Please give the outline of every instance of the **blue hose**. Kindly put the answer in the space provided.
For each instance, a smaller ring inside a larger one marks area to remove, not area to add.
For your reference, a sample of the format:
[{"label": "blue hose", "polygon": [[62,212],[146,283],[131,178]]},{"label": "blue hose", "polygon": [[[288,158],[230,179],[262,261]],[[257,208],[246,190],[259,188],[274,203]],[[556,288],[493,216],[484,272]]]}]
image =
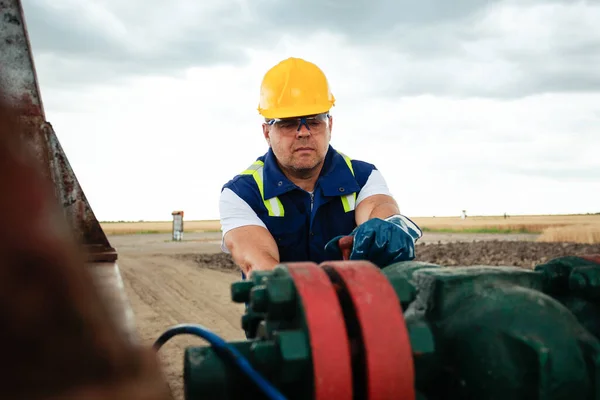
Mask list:
[{"label": "blue hose", "polygon": [[236,348],[230,345],[224,340],[209,330],[199,325],[193,324],[182,324],[174,326],[163,332],[155,342],[153,347],[157,350],[174,336],[182,334],[189,334],[201,337],[211,344],[215,349],[218,355],[227,357],[252,381],[256,384],[261,391],[271,400],[286,400],[285,396],[279,391],[269,382],[258,373]]}]

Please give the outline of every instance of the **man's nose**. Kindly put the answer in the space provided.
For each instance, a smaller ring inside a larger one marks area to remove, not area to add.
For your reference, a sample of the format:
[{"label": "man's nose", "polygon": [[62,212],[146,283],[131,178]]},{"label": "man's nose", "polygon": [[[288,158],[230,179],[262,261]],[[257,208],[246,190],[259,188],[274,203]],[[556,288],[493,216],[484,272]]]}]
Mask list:
[{"label": "man's nose", "polygon": [[310,135],[311,133],[310,131],[305,124],[300,124],[299,128],[297,130],[297,136],[300,137],[305,137]]}]

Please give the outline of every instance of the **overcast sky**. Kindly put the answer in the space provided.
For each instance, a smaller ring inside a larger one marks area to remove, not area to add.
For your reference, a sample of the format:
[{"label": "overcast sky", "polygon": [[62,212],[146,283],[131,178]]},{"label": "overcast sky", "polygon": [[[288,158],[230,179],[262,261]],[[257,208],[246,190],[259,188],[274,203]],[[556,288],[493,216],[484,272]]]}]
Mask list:
[{"label": "overcast sky", "polygon": [[552,0],[420,0],[333,0],[294,2],[287,0],[170,0],[23,0],[46,112],[99,220],[170,220],[172,210],[184,209],[187,219],[218,219],[218,199],[222,185],[267,150],[257,109],[260,82],[268,68],[290,55],[316,62],[327,75],[336,98],[332,145],[354,158],[372,162],[382,171],[404,214],[411,216],[458,215],[463,208],[471,215],[600,212],[600,1]]}]

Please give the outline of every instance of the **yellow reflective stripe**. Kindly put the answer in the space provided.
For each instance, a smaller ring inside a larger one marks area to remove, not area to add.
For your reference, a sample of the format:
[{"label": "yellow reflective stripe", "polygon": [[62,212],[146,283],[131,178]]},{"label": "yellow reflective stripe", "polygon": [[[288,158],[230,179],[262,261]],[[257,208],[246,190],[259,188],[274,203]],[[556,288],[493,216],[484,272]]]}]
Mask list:
[{"label": "yellow reflective stripe", "polygon": [[356,193],[351,193],[353,194],[342,196],[341,198],[344,209],[345,212],[349,212],[354,210],[355,209],[356,197]]},{"label": "yellow reflective stripe", "polygon": [[[357,194],[353,193],[348,195],[342,196],[341,199],[345,213],[346,212],[354,211],[356,202]],[[344,159],[353,176],[355,176],[353,169],[352,163],[351,162],[351,158],[344,154],[339,152]]]},{"label": "yellow reflective stripe", "polygon": [[252,174],[260,168],[264,166],[264,163],[261,161],[257,161],[254,163],[244,171],[240,174],[243,175],[250,175]]},{"label": "yellow reflective stripe", "polygon": [[264,199],[264,188],[262,176],[262,169],[264,166],[264,162],[260,161],[257,161],[240,174],[242,175],[252,175],[259,189],[261,197],[263,200],[263,202],[268,211],[268,215],[271,216],[284,217],[284,208],[282,203],[278,197],[274,197],[270,199]]},{"label": "yellow reflective stripe", "polygon": [[[277,196],[271,199],[264,199],[264,188],[262,178],[262,169],[264,166],[264,162],[258,160],[240,174],[245,175],[252,175],[257,184],[258,187],[269,216],[277,216],[284,217],[284,208],[282,203]],[[355,208],[357,193],[353,193],[341,197],[342,204],[345,212],[353,211]],[[351,160],[351,158],[340,152],[353,176],[355,176]]]},{"label": "yellow reflective stripe", "polygon": [[351,159],[346,155],[340,152],[340,155],[342,155],[353,176],[355,175],[353,169],[352,162],[351,164]]},{"label": "yellow reflective stripe", "polygon": [[278,197],[273,197],[273,198],[265,200],[264,199],[265,205],[269,211],[269,216],[273,216],[282,217],[284,216],[284,210],[282,202],[280,201]]},{"label": "yellow reflective stripe", "polygon": [[266,200],[263,200],[264,204],[266,207],[268,211],[268,215],[270,216],[274,216],[272,207],[270,202]]},{"label": "yellow reflective stripe", "polygon": [[264,188],[263,184],[262,177],[259,170],[257,170],[252,173],[252,175],[253,177],[256,182],[260,192],[261,196],[262,197],[264,201]]}]

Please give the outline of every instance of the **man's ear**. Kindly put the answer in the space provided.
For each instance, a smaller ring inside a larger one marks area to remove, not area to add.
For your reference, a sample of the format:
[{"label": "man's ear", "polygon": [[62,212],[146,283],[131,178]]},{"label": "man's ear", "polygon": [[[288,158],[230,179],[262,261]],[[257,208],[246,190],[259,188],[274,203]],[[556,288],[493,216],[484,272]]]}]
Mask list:
[{"label": "man's ear", "polygon": [[270,127],[267,123],[263,123],[262,125],[263,135],[269,146],[269,147],[271,146],[270,141]]}]

